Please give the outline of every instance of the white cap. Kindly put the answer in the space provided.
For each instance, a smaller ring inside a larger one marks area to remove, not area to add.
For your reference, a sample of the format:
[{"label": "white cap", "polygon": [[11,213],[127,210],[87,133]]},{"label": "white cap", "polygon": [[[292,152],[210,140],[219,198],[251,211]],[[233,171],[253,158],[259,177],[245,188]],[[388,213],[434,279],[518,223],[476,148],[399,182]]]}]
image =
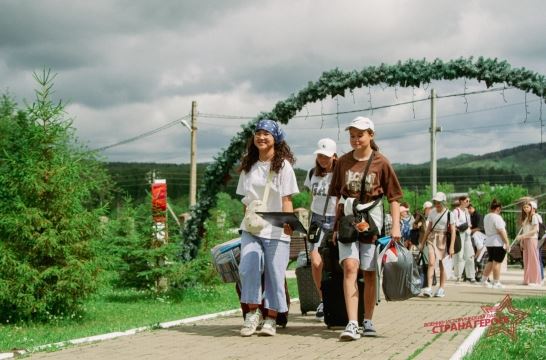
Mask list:
[{"label": "white cap", "polygon": [[441,192],[437,192],[434,196],[432,200],[435,201],[441,202],[445,202],[447,199],[445,193]]},{"label": "white cap", "polygon": [[352,120],[352,122],[344,130],[348,130],[352,127],[361,130],[365,130],[370,129],[374,132],[374,124],[370,119],[365,117],[359,116]]},{"label": "white cap", "polygon": [[426,201],[423,205],[423,209],[432,208],[433,206],[433,205],[430,201]]},{"label": "white cap", "polygon": [[327,156],[327,157],[331,157],[336,153],[337,149],[336,142],[333,140],[329,138],[324,138],[319,140],[317,144],[318,146],[317,150],[313,152],[315,153],[313,154],[321,154]]},{"label": "white cap", "polygon": [[532,208],[536,210],[538,206],[537,207],[537,202],[535,201],[530,201],[530,206],[531,204]]}]

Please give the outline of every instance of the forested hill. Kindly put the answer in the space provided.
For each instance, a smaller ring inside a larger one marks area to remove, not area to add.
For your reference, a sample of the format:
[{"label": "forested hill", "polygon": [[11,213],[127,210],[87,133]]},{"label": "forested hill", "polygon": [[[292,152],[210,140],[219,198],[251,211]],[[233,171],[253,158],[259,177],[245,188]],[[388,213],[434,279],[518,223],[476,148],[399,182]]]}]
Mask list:
[{"label": "forested hill", "polygon": [[[481,155],[462,154],[453,158],[443,158],[438,160],[438,182],[453,182],[458,190],[464,190],[469,187],[486,182],[493,184],[505,184],[509,183],[518,184],[538,191],[546,186],[546,144],[541,147],[539,143],[515,147]],[[419,186],[429,183],[429,170],[430,162],[420,164],[393,164],[399,176],[403,186]]]},{"label": "forested hill", "polygon": [[[487,182],[494,184],[520,184],[535,192],[546,192],[546,145],[541,149],[539,144],[533,144],[503,150],[478,156],[465,154],[450,159],[444,158],[438,160],[438,182],[454,183],[457,191],[465,191],[470,187]],[[167,178],[169,198],[177,198],[188,195],[189,190],[190,168],[188,164],[134,163],[113,162],[105,164],[119,190],[119,195],[127,194],[136,199],[143,199],[150,187],[149,182],[154,170],[156,178]],[[394,164],[403,187],[416,188],[422,189],[429,184],[429,162],[421,164]],[[234,195],[237,183],[237,174],[233,170],[231,179],[225,191]],[[207,164],[202,163],[197,165],[198,184]],[[302,185],[307,171],[296,169],[299,184]]]}]

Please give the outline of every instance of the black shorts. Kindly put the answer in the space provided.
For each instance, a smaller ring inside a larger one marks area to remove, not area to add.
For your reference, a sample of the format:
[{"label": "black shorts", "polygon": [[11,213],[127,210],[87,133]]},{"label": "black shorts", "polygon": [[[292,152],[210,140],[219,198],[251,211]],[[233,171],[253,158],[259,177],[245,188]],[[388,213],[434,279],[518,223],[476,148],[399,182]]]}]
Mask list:
[{"label": "black shorts", "polygon": [[502,247],[497,246],[493,247],[487,247],[488,257],[488,262],[493,262],[501,263],[503,262],[506,255],[506,250]]}]

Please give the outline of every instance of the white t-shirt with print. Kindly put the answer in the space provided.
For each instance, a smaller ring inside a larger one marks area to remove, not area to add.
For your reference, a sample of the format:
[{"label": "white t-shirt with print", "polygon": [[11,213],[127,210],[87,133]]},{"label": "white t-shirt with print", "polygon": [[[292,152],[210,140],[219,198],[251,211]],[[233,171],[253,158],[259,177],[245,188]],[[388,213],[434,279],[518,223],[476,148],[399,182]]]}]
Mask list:
[{"label": "white t-shirt with print", "polygon": [[[427,218],[431,225],[431,229],[434,225],[433,231],[447,231],[447,226],[448,216],[449,210],[444,208],[439,214],[435,207],[430,212]],[[452,213],[449,216],[450,224],[455,225],[455,219]]]},{"label": "white t-shirt with print", "polygon": [[[242,202],[246,207],[254,200],[262,200],[264,193],[270,169],[270,162],[265,162],[257,161],[251,168],[249,172],[241,172],[237,188],[236,193],[243,196]],[[292,195],[298,193],[299,191],[295,174],[291,164],[285,159],[284,164],[278,174],[274,173],[271,180],[270,190],[266,206],[268,212],[278,212],[282,211],[282,197]],[[284,234],[283,228],[273,226],[268,223],[257,236],[268,239],[278,239],[284,241],[290,241],[290,236]],[[239,228],[245,230],[243,222]]]},{"label": "white t-shirt with print", "polygon": [[484,218],[484,228],[487,238],[485,242],[485,247],[501,247],[504,245],[504,241],[498,231],[506,228],[506,224],[502,217],[498,214],[494,213],[488,213]]},{"label": "white t-shirt with print", "polygon": [[[316,214],[323,215],[324,211],[324,207],[327,199],[327,195],[332,177],[333,173],[328,173],[323,177],[314,175],[314,169],[310,169],[313,173],[310,178],[307,174],[304,184],[311,192],[312,196],[311,211]],[[327,216],[336,216],[336,204],[337,198],[331,195],[325,214]]]}]

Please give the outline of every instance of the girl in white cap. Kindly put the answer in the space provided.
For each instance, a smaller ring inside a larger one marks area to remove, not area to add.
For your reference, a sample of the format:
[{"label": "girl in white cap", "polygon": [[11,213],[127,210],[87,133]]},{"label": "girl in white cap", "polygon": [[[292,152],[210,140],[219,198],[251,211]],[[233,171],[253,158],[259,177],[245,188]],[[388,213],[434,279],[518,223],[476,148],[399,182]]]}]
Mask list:
[{"label": "girl in white cap", "polygon": [[520,233],[515,239],[521,241],[521,243],[523,253],[524,275],[523,284],[534,286],[541,285],[542,280],[540,270],[539,257],[537,249],[538,240],[539,220],[532,205],[531,201],[525,201],[523,204],[521,214],[521,228]]},{"label": "girl in white cap", "polygon": [[[426,240],[420,243],[419,250],[423,251],[426,242],[428,249],[428,264],[427,277],[429,286],[423,289],[423,295],[427,297],[432,297],[433,293],[431,287],[436,261],[442,261],[446,255],[454,255],[454,245],[455,241],[452,241],[449,249],[446,249],[447,245],[447,240],[446,233],[450,228],[451,234],[451,238],[455,239],[456,234],[455,219],[445,205],[447,198],[443,192],[437,192],[433,198],[433,207],[428,216],[428,224],[424,238]],[[445,288],[446,274],[443,264],[440,265],[440,283],[439,287],[434,294],[435,297],[445,297]]]},{"label": "girl in white cap", "polygon": [[[288,311],[284,284],[286,268],[289,260],[290,238],[292,231],[286,223],[283,228],[267,223],[257,229],[243,220],[241,227],[241,256],[239,268],[241,283],[241,303],[246,304],[250,310],[246,315],[243,326],[240,332],[241,336],[250,336],[256,332],[260,319],[259,306],[262,302],[262,293],[266,312],[263,316],[265,320],[258,335],[271,336],[276,334],[276,314]],[[236,193],[244,196],[242,201],[246,208],[259,201],[265,202],[266,212],[293,212],[291,196],[299,192],[295,175],[292,165],[296,160],[284,139],[284,133],[275,121],[266,119],[258,122],[253,137],[249,139],[246,153],[243,158],[239,169],[240,175]],[[262,290],[262,275],[264,287]]]},{"label": "girl in white cap", "polygon": [[[358,319],[358,294],[357,277],[359,271],[364,271],[364,293],[359,295],[364,297],[364,321],[362,328],[363,336],[376,336],[376,330],[373,325],[372,318],[376,300],[376,273],[375,242],[383,226],[383,218],[382,197],[385,196],[390,204],[392,223],[391,237],[396,241],[401,240],[399,202],[403,195],[398,179],[388,159],[379,152],[374,140],[374,124],[369,118],[357,117],[346,128],[349,132],[351,146],[353,150],[339,158],[335,168],[329,194],[338,198],[338,204],[334,229],[334,241],[338,241],[340,262],[344,272],[344,294],[349,322],[340,336],[340,340],[355,340],[360,338]],[[359,224],[350,224],[358,219]],[[353,237],[354,227],[358,230]]]},{"label": "girl in white cap", "polygon": [[[311,212],[311,224],[324,230],[331,230],[335,219],[336,201],[335,197],[328,196],[328,192],[337,157],[336,153],[337,149],[336,142],[329,138],[323,138],[318,141],[318,148],[314,153],[316,156],[315,167],[310,170],[309,174],[306,178],[304,185],[310,190],[312,195]],[[317,291],[322,299],[321,286],[323,262],[321,256],[318,251],[324,236],[324,231],[321,231],[319,238],[309,245],[313,278]],[[315,313],[317,320],[323,320],[324,313],[322,300]]]}]

